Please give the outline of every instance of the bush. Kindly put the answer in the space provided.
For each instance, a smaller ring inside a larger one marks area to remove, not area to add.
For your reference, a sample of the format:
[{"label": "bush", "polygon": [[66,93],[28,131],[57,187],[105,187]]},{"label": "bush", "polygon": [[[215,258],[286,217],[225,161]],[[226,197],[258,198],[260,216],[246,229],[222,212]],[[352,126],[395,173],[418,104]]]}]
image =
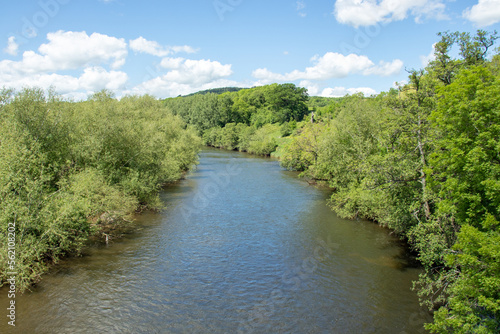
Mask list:
[{"label": "bush", "polygon": [[[8,250],[5,246],[0,251],[0,285],[5,281],[7,272],[18,271],[16,285],[22,291],[38,280],[51,263],[57,262],[61,256],[79,252],[90,235],[101,231],[111,223],[117,224],[130,218],[130,214],[140,207],[160,207],[158,191],[163,184],[180,178],[197,160],[200,141],[193,131],[178,117],[171,114],[162,103],[149,96],[124,98],[120,101],[115,100],[109,92],[103,91],[93,95],[87,102],[73,103],[63,101],[49,93],[48,98],[40,89],[25,89],[12,97],[12,92],[4,89],[0,93],[0,205],[0,227],[4,231],[15,224],[16,246],[16,263],[9,269]],[[0,243],[6,245],[8,241],[8,234],[0,232]]]}]

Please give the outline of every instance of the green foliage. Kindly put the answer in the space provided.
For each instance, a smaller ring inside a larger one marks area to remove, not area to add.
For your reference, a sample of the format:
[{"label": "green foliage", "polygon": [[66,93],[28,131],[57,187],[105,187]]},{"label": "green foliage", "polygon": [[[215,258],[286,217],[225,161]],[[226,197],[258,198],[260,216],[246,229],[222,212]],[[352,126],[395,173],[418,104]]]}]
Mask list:
[{"label": "green foliage", "polygon": [[[0,108],[0,203],[0,228],[5,231],[14,223],[16,228],[16,262],[15,269],[18,273],[16,284],[20,290],[25,290],[45,272],[50,264],[57,261],[62,256],[79,252],[90,235],[103,231],[108,226],[130,218],[130,214],[141,206],[155,207],[159,205],[158,190],[163,183],[176,180],[196,162],[199,140],[191,130],[187,130],[183,121],[169,112],[160,101],[148,96],[138,97],[126,97],[117,102],[107,90],[94,94],[86,102],[74,103],[62,101],[50,91],[47,97],[41,89],[25,89],[12,96],[12,91],[2,90]],[[0,249],[0,281],[5,281],[7,269],[7,247]],[[7,245],[7,233],[1,233],[0,244]]]},{"label": "green foliage", "polygon": [[[437,311],[434,323],[428,326],[433,332],[498,333],[498,291],[498,242],[497,225],[491,222],[500,221],[500,115],[499,56],[487,57],[498,36],[478,29],[475,37],[468,33],[440,33],[441,40],[436,44],[435,58],[425,70],[409,70],[409,83],[375,97],[366,98],[359,94],[338,99],[308,98],[305,91],[290,84],[264,86],[228,94],[232,103],[226,103],[224,116],[204,136],[206,143],[214,146],[263,154],[271,153],[280,144],[278,155],[284,168],[302,171],[303,176],[326,181],[333,190],[329,205],[341,216],[350,218],[361,217],[374,220],[394,230],[416,250],[425,270],[417,284],[422,303]],[[453,48],[458,48],[459,59],[452,58]],[[309,117],[301,123],[310,111],[314,113],[314,124]]]},{"label": "green foliage", "polygon": [[[34,139],[30,138],[29,133],[18,124],[11,113],[3,115],[0,134],[0,204],[2,208],[0,212],[0,224],[2,231],[6,231],[10,223],[14,223],[16,228],[16,236],[21,236],[24,241],[16,243],[16,268],[21,274],[18,283],[21,289],[25,288],[28,281],[36,279],[39,273],[45,269],[45,265],[42,261],[48,247],[39,240],[42,235],[43,217],[39,214],[44,207],[46,194],[50,192],[48,185],[52,179],[50,175],[46,173],[44,168],[47,164],[47,157],[41,150],[40,146]],[[7,270],[7,248],[3,246],[0,252],[0,276],[3,281]],[[2,245],[7,245],[7,233],[0,233],[0,240]]]},{"label": "green foliage", "polygon": [[240,123],[241,124],[237,124],[238,140],[238,142],[237,147],[239,151],[245,152],[249,150],[250,143],[252,142],[254,134],[255,134],[256,130],[256,128],[252,126],[248,126]]},{"label": "green foliage", "polygon": [[[498,154],[500,147],[499,77],[493,75],[490,67],[481,65],[462,70],[451,84],[438,90],[441,97],[430,118],[436,136],[435,141],[436,148],[430,158],[430,186],[438,198],[432,224],[440,228],[424,235],[434,235],[436,240],[426,253],[430,272],[423,277],[421,295],[431,296],[444,305],[436,312],[434,323],[428,326],[431,331],[437,333],[453,332],[462,333],[497,333],[499,329],[499,281],[500,275],[498,265],[498,220],[500,216],[500,171]],[[445,263],[447,270],[435,270],[438,265]]]},{"label": "green foliage", "polygon": [[492,214],[496,219],[500,219],[500,169],[498,153],[500,148],[500,82],[498,77],[494,77],[488,69],[481,66],[462,71],[453,83],[438,91],[444,97],[439,101],[438,108],[432,113],[432,120],[439,131],[436,143],[438,150],[432,155],[432,163],[434,167],[434,186],[439,193],[441,200],[438,206],[440,213],[449,215],[451,219],[478,227],[478,223],[484,220],[487,215]]},{"label": "green foliage", "polygon": [[185,122],[194,126],[199,134],[203,135],[208,129],[215,127],[223,127],[228,123],[252,125],[259,128],[267,124],[277,123],[281,124],[290,121],[301,121],[309,111],[306,103],[308,100],[307,91],[292,84],[274,84],[266,86],[227,92],[220,95],[212,94],[196,95],[165,100],[166,105],[177,115],[181,116]]},{"label": "green foliage", "polygon": [[265,96],[266,101],[275,121],[281,124],[292,120],[297,121],[301,121],[308,112],[308,108],[306,104],[308,99],[307,90],[304,88],[297,87],[293,84],[273,84],[267,88]]},{"label": "green foliage", "polygon": [[266,124],[261,128],[257,130],[250,138],[249,144],[247,150],[247,152],[258,155],[269,156],[275,150],[278,145],[278,139],[280,136],[280,129],[279,125],[273,124]]},{"label": "green foliage", "polygon": [[[109,91],[101,91],[82,103],[66,103],[51,94],[47,97],[39,90],[26,90],[16,94],[7,89],[0,90],[0,121],[3,131],[0,135],[0,203],[4,209],[0,214],[1,227],[17,221],[17,233],[22,233],[20,268],[25,286],[45,270],[45,264],[68,252],[78,251],[87,236],[99,230],[103,221],[116,221],[141,204],[153,206],[158,203],[157,192],[162,183],[176,179],[196,161],[198,133],[206,145],[262,155],[276,154],[285,168],[302,171],[302,176],[325,181],[332,189],[330,205],[342,217],[372,219],[392,229],[415,249],[425,270],[416,285],[422,303],[435,311],[434,323],[426,325],[433,333],[500,333],[500,231],[500,58],[498,54],[489,59],[488,53],[497,39],[497,34],[478,30],[475,36],[465,33],[440,33],[441,40],[436,44],[435,60],[424,70],[409,70],[409,84],[371,98],[358,94],[338,99],[309,98],[305,89],[289,84],[276,84],[249,89],[202,94],[165,100],[161,103],[150,97],[127,97],[118,102]],[[5,272],[6,254],[0,251],[1,272]],[[450,54],[456,45],[460,58],[454,59]],[[315,115],[313,124],[307,115],[312,111]]]},{"label": "green foliage", "polygon": [[486,61],[489,48],[494,45],[495,41],[498,39],[498,35],[496,31],[489,33],[483,30],[478,30],[476,36],[472,37],[469,32],[456,33],[457,41],[459,45],[460,50],[460,54],[464,61],[466,66],[470,66],[483,64]]},{"label": "green foliage", "polygon": [[455,270],[456,280],[446,289],[449,296],[445,307],[441,307],[435,314],[435,322],[427,326],[433,333],[498,333],[500,329],[500,234],[498,221],[492,216],[488,216],[482,225],[482,233],[478,228],[468,225],[464,225],[459,233],[457,242],[453,248],[453,253],[446,257],[446,264]]},{"label": "green foliage", "polygon": [[275,84],[266,86],[227,92],[220,95],[210,94],[189,96],[165,100],[165,104],[177,115],[197,130],[206,145],[232,150],[244,151],[259,155],[269,155],[275,151],[282,137],[286,137],[293,133],[297,125],[309,111],[307,105],[308,98],[307,91],[292,84]]},{"label": "green foliage", "polygon": [[297,123],[294,119],[293,121],[283,123],[281,126],[280,130],[281,134],[282,137],[286,137],[290,135],[294,132],[297,127]]},{"label": "green foliage", "polygon": [[309,109],[319,109],[327,107],[341,100],[342,98],[323,97],[317,96],[311,96],[308,101],[307,104]]},{"label": "green foliage", "polygon": [[[472,37],[469,32],[452,32],[454,33],[445,32],[437,33],[442,38],[435,46],[435,59],[430,64],[429,71],[445,85],[451,84],[459,70],[465,68],[475,65],[481,65],[486,62],[489,50],[494,44],[498,38],[497,32],[490,33],[483,30],[478,30],[476,36]],[[459,53],[462,59],[452,59],[450,55],[452,48],[456,43],[459,48]]]},{"label": "green foliage", "polygon": [[[320,137],[325,133],[324,129],[325,125],[321,123],[313,124],[315,123],[307,123],[304,127],[300,128],[284,148],[284,152],[281,157],[281,166],[282,166],[290,170],[305,171],[316,164],[318,158],[320,142],[323,138]],[[311,170],[307,173],[317,178],[315,171]]]},{"label": "green foliage", "polygon": [[[394,91],[367,99],[360,96],[349,96],[331,104],[331,111],[294,133],[281,156],[282,165],[287,168],[304,171],[303,175],[317,179],[327,180],[333,191],[330,203],[333,209],[343,217],[362,217],[375,220],[393,229],[416,250],[425,270],[416,284],[422,303],[436,311],[433,324],[428,324],[428,329],[436,333],[498,333],[500,329],[500,276],[499,267],[500,245],[498,227],[500,219],[500,97],[498,55],[487,61],[487,53],[497,38],[496,33],[490,34],[480,30],[474,38],[466,33],[441,33],[442,40],[436,45],[436,59],[423,71],[409,70],[409,83]],[[451,48],[458,43],[461,59],[453,59],[450,55]]]},{"label": "green foliage", "polygon": [[278,125],[268,124],[259,129],[252,126],[248,126],[244,124],[240,124],[228,123],[224,128],[216,127],[209,129],[204,133],[203,138],[206,145],[231,150],[245,151],[257,155],[270,155],[276,148],[278,144],[278,138],[280,138],[280,128]]}]

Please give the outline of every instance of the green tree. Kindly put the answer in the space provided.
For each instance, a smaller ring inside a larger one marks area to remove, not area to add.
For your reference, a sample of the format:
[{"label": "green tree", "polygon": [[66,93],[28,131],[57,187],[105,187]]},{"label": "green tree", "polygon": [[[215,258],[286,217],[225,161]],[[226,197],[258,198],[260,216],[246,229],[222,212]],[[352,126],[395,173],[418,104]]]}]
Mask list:
[{"label": "green tree", "polygon": [[280,165],[290,170],[307,171],[304,175],[306,175],[317,179],[319,176],[314,169],[317,163],[318,157],[320,153],[320,144],[323,139],[323,134],[326,133],[324,124],[320,123],[308,123],[306,125],[297,131],[297,132],[290,142],[285,146],[283,154],[281,158]]},{"label": "green tree", "polygon": [[[9,90],[0,91],[0,198],[0,227],[4,230],[15,224],[17,260],[15,269],[18,273],[16,285],[21,291],[27,289],[31,283],[36,282],[49,266],[63,256],[79,252],[90,235],[101,233],[130,218],[130,213],[145,207],[155,208],[161,205],[158,195],[159,188],[166,182],[176,180],[197,161],[199,138],[179,117],[172,115],[161,102],[149,96],[130,96],[118,101],[105,91],[93,95],[87,101],[78,103],[63,101],[50,90],[47,95],[40,89],[32,88],[23,90],[14,94]],[[7,270],[7,247],[0,248],[0,286],[4,281]],[[0,244],[7,244],[7,233],[1,233]]]},{"label": "green tree", "polygon": [[499,222],[492,216],[488,216],[479,229],[467,224],[462,227],[452,251],[446,258],[446,265],[452,269],[451,273],[453,278],[445,290],[448,295],[445,305],[435,313],[433,323],[426,326],[434,333],[492,333],[500,333],[500,239]]},{"label": "green tree", "polygon": [[459,61],[451,58],[450,52],[457,38],[457,33],[441,32],[437,35],[441,37],[441,40],[434,45],[435,50],[434,54],[436,59],[430,62],[429,67],[437,78],[444,84],[447,85],[451,83],[460,65]]},{"label": "green tree", "polygon": [[453,220],[477,226],[489,213],[500,221],[500,194],[498,190],[500,186],[500,169],[498,153],[500,146],[500,83],[498,77],[493,76],[486,67],[478,66],[462,72],[453,84],[438,91],[443,96],[432,116],[433,125],[439,130],[436,143],[437,149],[432,158],[434,186],[438,190],[441,201],[438,207],[440,212],[447,215]]},{"label": "green tree", "polygon": [[293,120],[297,121],[301,121],[306,114],[308,114],[308,108],[306,103],[308,99],[307,91],[305,88],[297,87],[293,84],[288,83],[286,84],[274,84],[267,88],[266,101],[269,106],[269,108],[273,113],[280,124],[286,122]]},{"label": "green tree", "polygon": [[437,109],[432,113],[431,120],[437,132],[436,149],[430,160],[432,167],[432,177],[430,185],[439,197],[435,218],[436,226],[452,226],[455,233],[446,239],[456,244],[443,252],[446,268],[435,268],[422,290],[422,294],[438,296],[436,300],[444,303],[437,313],[433,324],[428,326],[432,331],[438,333],[453,331],[460,333],[497,333],[499,328],[498,287],[498,223],[500,216],[500,161],[498,155],[500,148],[500,111],[499,106],[500,82],[486,66],[474,66],[461,72],[452,84],[442,88],[438,92],[442,97],[439,101]]},{"label": "green tree", "polygon": [[457,39],[458,44],[460,49],[460,54],[465,62],[466,66],[478,65],[482,64],[486,61],[488,52],[491,46],[493,46],[498,38],[498,35],[496,31],[490,33],[486,31],[482,30],[478,30],[476,36],[472,37],[469,32],[456,33]]}]

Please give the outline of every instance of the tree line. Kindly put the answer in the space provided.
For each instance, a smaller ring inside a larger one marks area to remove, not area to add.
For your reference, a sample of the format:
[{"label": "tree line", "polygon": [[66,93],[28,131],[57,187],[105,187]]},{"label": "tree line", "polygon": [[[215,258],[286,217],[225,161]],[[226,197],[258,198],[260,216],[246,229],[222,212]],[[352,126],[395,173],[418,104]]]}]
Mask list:
[{"label": "tree line", "polygon": [[[217,147],[279,157],[283,167],[301,172],[303,176],[326,183],[333,190],[328,204],[342,217],[371,219],[394,230],[416,251],[424,270],[415,286],[423,303],[434,311],[434,321],[426,326],[432,333],[499,333],[500,327],[500,54],[491,54],[498,34],[479,30],[476,34],[443,32],[435,47],[435,59],[424,69],[408,71],[408,82],[376,96],[366,97],[360,94],[333,99],[308,96],[306,89],[290,84],[275,84],[243,90],[229,89],[222,94],[206,93],[160,101],[149,96],[130,96],[117,100],[110,92],[102,91],[81,102],[65,101],[53,93],[34,88],[16,92],[3,88],[0,93],[0,226],[5,231],[15,225],[17,286],[22,290],[38,280],[51,263],[68,254],[78,253],[90,236],[105,233],[140,209],[159,207],[158,191],[164,183],[179,179],[196,162],[200,142]],[[0,281],[4,283],[12,262],[6,246],[0,249]],[[0,233],[0,244],[9,244],[8,233]]]},{"label": "tree line", "polygon": [[357,94],[339,99],[309,98],[306,91],[291,84],[265,86],[217,95],[213,94],[165,100],[168,106],[196,129],[207,145],[265,155],[273,154],[280,157],[281,165],[288,169],[301,171],[303,176],[326,183],[333,190],[328,204],[342,217],[371,219],[392,229],[416,251],[424,270],[415,286],[422,302],[434,312],[434,321],[425,327],[433,333],[500,333],[500,57],[498,48],[490,58],[498,33],[478,30],[476,34],[456,32],[438,33],[439,40],[435,46],[435,58],[422,70],[408,69],[408,82],[376,96],[367,97]]},{"label": "tree line", "polygon": [[289,136],[296,126],[309,112],[307,90],[291,84],[274,84],[270,85],[220,94],[208,94],[166,99],[165,104],[176,114],[183,118],[188,124],[192,125],[203,139],[205,145],[232,150],[234,149],[260,155],[269,155],[274,152],[284,137]]},{"label": "tree line", "polygon": [[9,254],[6,246],[0,249],[0,281],[4,285],[8,272],[17,272],[16,285],[21,292],[37,281],[43,273],[63,256],[80,252],[90,236],[102,236],[126,221],[130,221],[137,210],[162,207],[157,193],[163,184],[179,179],[196,162],[200,144],[200,138],[179,116],[175,116],[158,100],[150,96],[127,96],[118,101],[109,91],[102,91],[93,95],[86,101],[76,103],[65,101],[52,92],[34,88],[22,90],[18,92],[3,88],[0,92],[0,212],[0,245],[7,245],[10,237],[6,232],[9,227],[15,226],[15,254]]}]

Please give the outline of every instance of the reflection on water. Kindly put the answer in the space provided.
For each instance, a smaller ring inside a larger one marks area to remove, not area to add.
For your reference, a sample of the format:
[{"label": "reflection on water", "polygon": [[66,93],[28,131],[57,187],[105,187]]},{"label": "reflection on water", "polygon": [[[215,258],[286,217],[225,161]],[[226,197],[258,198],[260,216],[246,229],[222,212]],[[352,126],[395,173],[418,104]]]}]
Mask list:
[{"label": "reflection on water", "polygon": [[[168,187],[162,195],[168,206],[162,213],[147,213],[138,217],[137,230],[110,244],[90,248],[83,257],[64,261],[51,272],[33,292],[17,297],[17,325],[14,331],[2,320],[0,332],[39,333],[386,333],[423,333],[422,323],[431,319],[419,308],[416,294],[409,289],[421,270],[414,267],[397,239],[390,235],[387,230],[369,222],[341,220],[326,207],[327,191],[315,188],[296,178],[294,173],[282,171],[277,162],[234,152],[206,150],[201,155],[201,164],[186,179]],[[8,302],[5,289],[0,291],[0,302],[3,310]]]}]

